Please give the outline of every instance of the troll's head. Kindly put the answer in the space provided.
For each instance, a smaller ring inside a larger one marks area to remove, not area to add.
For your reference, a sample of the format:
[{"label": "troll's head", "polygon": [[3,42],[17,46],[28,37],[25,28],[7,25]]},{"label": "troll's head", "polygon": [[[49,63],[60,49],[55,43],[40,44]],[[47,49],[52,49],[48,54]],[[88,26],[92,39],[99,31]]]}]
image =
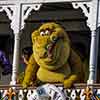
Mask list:
[{"label": "troll's head", "polygon": [[60,67],[65,64],[65,63],[68,59],[70,52],[70,45],[69,41],[70,42],[67,34],[61,26],[55,23],[51,22],[52,23],[46,23],[42,25],[39,29],[35,30],[32,34],[33,49],[34,57],[37,63],[42,67],[44,67],[50,70],[55,70],[59,68]]}]

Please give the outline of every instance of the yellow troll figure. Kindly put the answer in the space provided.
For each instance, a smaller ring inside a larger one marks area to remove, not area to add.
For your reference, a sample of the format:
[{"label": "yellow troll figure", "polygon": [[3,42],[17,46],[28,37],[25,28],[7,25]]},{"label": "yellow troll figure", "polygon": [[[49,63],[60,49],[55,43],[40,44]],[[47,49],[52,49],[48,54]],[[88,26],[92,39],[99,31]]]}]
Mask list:
[{"label": "yellow troll figure", "polygon": [[66,88],[70,88],[73,84],[73,83],[77,82],[81,82],[82,74],[82,65],[80,57],[76,54],[76,53],[70,46],[70,41],[67,34],[63,28],[58,24],[51,22],[50,23],[46,23],[41,26],[40,27],[39,29],[35,30],[32,34],[33,52],[33,53],[30,58],[29,63],[25,72],[25,78],[24,76],[23,86],[26,87],[29,85],[32,78],[36,78],[43,82],[48,83],[60,83],[64,84],[65,89]]}]

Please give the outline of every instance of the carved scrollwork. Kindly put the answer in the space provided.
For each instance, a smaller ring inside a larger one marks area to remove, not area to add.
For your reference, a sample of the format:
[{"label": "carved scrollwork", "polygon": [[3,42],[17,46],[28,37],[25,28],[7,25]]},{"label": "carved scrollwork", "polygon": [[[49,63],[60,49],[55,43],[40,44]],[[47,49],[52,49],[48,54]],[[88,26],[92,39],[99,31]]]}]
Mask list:
[{"label": "carved scrollwork", "polygon": [[11,24],[11,29],[13,29],[14,33],[20,32],[19,31],[19,21],[18,23],[19,20],[17,15],[19,15],[19,12],[17,12],[18,8],[17,10],[15,5],[10,5],[6,4],[4,5],[0,5],[1,7],[0,8],[0,12],[1,12],[5,11],[6,13],[6,14],[11,21],[10,26]]},{"label": "carved scrollwork", "polygon": [[81,8],[83,10],[83,14],[84,13],[87,18],[88,16],[87,23],[88,27],[89,26],[91,30],[95,30],[96,28],[96,22],[97,18],[96,20],[97,16],[97,0],[94,0],[90,2],[78,2],[72,3],[73,7],[76,9]]},{"label": "carved scrollwork", "polygon": [[7,6],[9,5],[0,7],[0,12],[1,12],[5,11],[9,19],[12,20],[13,13],[13,9],[12,11],[11,6]]},{"label": "carved scrollwork", "polygon": [[3,7],[0,7],[0,12],[2,12],[4,10]]},{"label": "carved scrollwork", "polygon": [[42,5],[43,4],[32,4],[30,5],[23,5],[22,8],[22,18],[21,25],[21,29],[25,28],[24,27],[25,22],[24,22],[28,17],[31,13],[29,13],[33,10],[38,11]]},{"label": "carved scrollwork", "polygon": [[[8,17],[11,21],[11,27],[16,33],[17,31],[15,30],[20,30],[24,28],[24,26],[25,22],[24,22],[28,17],[29,16],[31,11],[34,10],[36,11],[39,10],[42,4],[29,4],[25,5],[22,5],[22,9],[20,9],[20,5],[18,9],[17,8],[16,9],[17,5],[16,6],[12,5],[3,5],[5,6],[1,5],[0,9],[0,13],[1,12],[5,11]],[[20,28],[18,28],[20,23],[21,23]],[[20,12],[21,10],[21,16],[20,14],[19,16]],[[18,10],[19,8],[20,10],[20,11]],[[20,18],[18,17],[20,16]],[[21,20],[19,19],[21,18]]]}]

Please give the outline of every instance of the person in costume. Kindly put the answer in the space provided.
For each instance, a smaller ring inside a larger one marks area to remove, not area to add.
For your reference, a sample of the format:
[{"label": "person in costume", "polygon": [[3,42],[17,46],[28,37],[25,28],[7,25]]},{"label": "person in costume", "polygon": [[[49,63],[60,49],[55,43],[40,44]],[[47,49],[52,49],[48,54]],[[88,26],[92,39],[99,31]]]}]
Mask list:
[{"label": "person in costume", "polygon": [[4,51],[0,50],[0,64],[2,69],[2,73],[3,75],[7,75],[12,73],[12,64],[11,64],[9,59],[7,57]]},{"label": "person in costume", "polygon": [[22,84],[24,88],[28,87],[29,86],[31,81],[32,81],[32,78],[36,78],[42,82],[45,83],[58,83],[63,84],[65,88],[70,88],[72,87],[74,83],[81,82],[83,82],[84,78],[83,77],[83,65],[80,57],[76,52],[76,51],[72,49],[70,44],[70,40],[67,33],[60,25],[53,22],[49,22],[51,23],[46,23],[40,26],[40,28],[39,28],[32,33],[32,37],[33,49],[34,52],[32,54],[29,60],[27,67],[25,71],[25,76]]},{"label": "person in costume", "polygon": [[30,46],[23,48],[22,51],[21,59],[19,68],[18,69],[18,73],[19,75],[18,76],[17,83],[20,84],[22,83],[24,76],[26,67],[28,63],[28,61],[32,53],[33,53],[32,48],[33,47],[28,47]]}]

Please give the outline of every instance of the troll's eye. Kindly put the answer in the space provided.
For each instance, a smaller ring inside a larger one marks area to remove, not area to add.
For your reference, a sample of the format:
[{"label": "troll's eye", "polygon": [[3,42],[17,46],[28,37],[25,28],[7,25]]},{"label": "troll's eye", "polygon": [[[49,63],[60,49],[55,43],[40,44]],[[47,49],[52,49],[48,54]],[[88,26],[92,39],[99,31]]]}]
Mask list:
[{"label": "troll's eye", "polygon": [[58,37],[54,36],[52,36],[52,41],[55,42],[58,40]]},{"label": "troll's eye", "polygon": [[48,30],[46,30],[45,33],[46,35],[50,35],[51,32]]},{"label": "troll's eye", "polygon": [[44,30],[43,32],[42,30],[40,33],[41,36],[44,36],[45,34]]}]

